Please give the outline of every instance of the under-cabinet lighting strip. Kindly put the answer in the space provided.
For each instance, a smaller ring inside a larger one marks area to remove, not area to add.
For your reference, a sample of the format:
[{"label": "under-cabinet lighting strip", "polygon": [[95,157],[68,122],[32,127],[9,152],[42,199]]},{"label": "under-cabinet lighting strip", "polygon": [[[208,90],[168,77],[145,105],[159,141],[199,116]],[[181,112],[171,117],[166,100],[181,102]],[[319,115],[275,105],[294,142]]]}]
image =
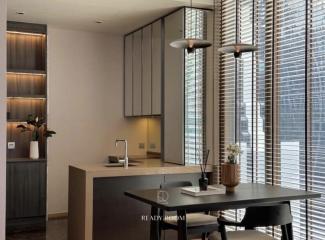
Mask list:
[{"label": "under-cabinet lighting strip", "polygon": [[12,120],[7,120],[7,124],[9,125],[10,123],[11,125],[19,123],[27,123],[27,121],[25,120],[16,120],[10,121]]},{"label": "under-cabinet lighting strip", "polygon": [[27,72],[14,72],[8,71],[7,74],[20,75],[35,75],[44,76],[47,74],[45,73],[35,73],[29,72],[31,73]]},{"label": "under-cabinet lighting strip", "polygon": [[43,33],[35,33],[25,32],[11,31],[7,31],[8,34],[16,34],[25,35],[36,36],[40,36],[44,37],[47,35]]},{"label": "under-cabinet lighting strip", "polygon": [[7,97],[7,99],[15,99],[30,100],[46,100],[46,98],[44,97],[34,97],[30,96],[32,97]]}]

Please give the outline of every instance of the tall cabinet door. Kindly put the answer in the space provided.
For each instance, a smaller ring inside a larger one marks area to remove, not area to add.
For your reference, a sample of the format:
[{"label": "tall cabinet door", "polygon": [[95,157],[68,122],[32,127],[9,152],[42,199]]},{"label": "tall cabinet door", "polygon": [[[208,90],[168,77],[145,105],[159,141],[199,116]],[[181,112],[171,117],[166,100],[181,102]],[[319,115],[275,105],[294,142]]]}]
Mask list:
[{"label": "tall cabinet door", "polygon": [[139,30],[133,34],[133,116],[141,116],[142,114],[142,30]]},{"label": "tall cabinet door", "polygon": [[9,229],[14,225],[15,219],[20,219],[24,218],[27,219],[37,217],[46,216],[46,162],[44,161],[31,161],[27,162],[7,162],[7,196],[6,194],[7,201],[6,214],[7,220],[7,224]]},{"label": "tall cabinet door", "polygon": [[133,114],[133,99],[132,101],[133,95],[132,78],[133,78],[132,74],[133,70],[132,68],[133,64],[133,35],[131,34],[127,36],[126,35],[124,45],[125,43],[124,50],[125,48],[124,55],[125,62],[124,73],[124,115],[127,116],[132,116]]},{"label": "tall cabinet door", "polygon": [[165,47],[164,72],[164,150],[164,161],[180,164],[184,164],[184,50],[172,48],[170,45],[171,42],[177,39],[183,38],[184,32],[184,8],[164,18],[165,20],[165,42],[164,49]]},{"label": "tall cabinet door", "polygon": [[151,95],[152,84],[151,79],[152,81],[152,52],[151,29],[152,31],[151,25],[146,26],[148,27],[143,28],[142,37],[142,115],[151,115],[151,111],[152,93]]},{"label": "tall cabinet door", "polygon": [[152,114],[155,115],[160,115],[161,113],[161,95],[162,87],[161,89],[162,81],[162,27],[162,22],[163,21],[159,20],[152,24]]}]

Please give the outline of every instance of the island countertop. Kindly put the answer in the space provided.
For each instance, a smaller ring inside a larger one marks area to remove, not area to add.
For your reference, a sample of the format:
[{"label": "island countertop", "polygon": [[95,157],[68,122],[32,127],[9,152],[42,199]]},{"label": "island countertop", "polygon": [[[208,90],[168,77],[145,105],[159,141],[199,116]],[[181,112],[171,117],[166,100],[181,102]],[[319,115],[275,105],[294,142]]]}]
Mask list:
[{"label": "island countertop", "polygon": [[[165,177],[170,180],[174,179],[181,180],[192,180],[197,182],[201,171],[199,165],[188,165],[186,166],[168,163],[165,163],[159,159],[134,159],[129,162],[133,163],[137,162],[137,166],[130,166],[126,169],[123,167],[106,167],[105,163],[77,164],[69,166],[69,215],[68,240],[94,240],[93,236],[98,236],[98,221],[99,217],[94,216],[94,205],[97,213],[102,212],[102,207],[112,207],[113,205],[109,203],[101,203],[97,201],[114,201],[119,203],[127,200],[124,195],[124,191],[136,188],[140,188],[157,187]],[[123,212],[124,204],[114,207],[106,211],[108,219],[103,221],[114,225],[115,223],[110,222],[111,216],[109,213],[118,209],[125,215],[130,214],[133,216],[127,216],[126,219],[134,217],[129,211]],[[122,224],[118,224],[113,228],[99,228],[113,231],[110,234],[120,233],[117,226],[125,226]],[[207,172],[212,172],[212,165],[207,165]],[[109,193],[107,197],[103,197],[104,192]],[[104,188],[100,190],[97,189],[104,184]],[[97,198],[93,195],[97,193]],[[137,224],[143,224],[143,221]],[[138,218],[132,220],[137,220]],[[95,224],[95,229],[93,230]],[[100,211],[97,208],[101,209]]]},{"label": "island countertop", "polygon": [[[109,167],[105,166],[105,163],[82,164],[70,165],[70,168],[74,168],[84,172],[88,176],[93,178],[108,177],[129,176],[133,176],[167,174],[175,174],[194,173],[198,173],[201,171],[199,165],[186,165],[186,166],[175,164],[170,163],[166,163],[159,159],[139,159],[135,161],[129,161],[133,163],[135,162],[137,166],[130,166],[126,169],[123,167]],[[208,164],[207,168],[207,172],[212,172],[212,166]]]}]

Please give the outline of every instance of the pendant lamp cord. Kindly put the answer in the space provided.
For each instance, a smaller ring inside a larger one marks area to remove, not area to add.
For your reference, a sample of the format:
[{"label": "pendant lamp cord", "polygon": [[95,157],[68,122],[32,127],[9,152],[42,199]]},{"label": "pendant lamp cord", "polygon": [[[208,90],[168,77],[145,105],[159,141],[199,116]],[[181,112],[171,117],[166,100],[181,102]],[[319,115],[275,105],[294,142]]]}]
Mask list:
[{"label": "pendant lamp cord", "polygon": [[[238,137],[238,85],[238,60],[239,59],[235,58],[235,84],[234,88],[235,92],[234,96],[235,98],[235,142],[237,145]],[[239,7],[239,0],[236,0],[236,44],[239,43],[239,13],[238,9]]]},{"label": "pendant lamp cord", "polygon": [[236,0],[236,7],[235,5],[236,9],[236,38],[235,40],[236,44],[239,43],[239,31],[238,33],[239,27],[239,22],[238,17],[239,19],[239,13],[238,15],[239,11],[238,12],[239,5],[238,7],[239,3],[239,0]]},{"label": "pendant lamp cord", "polygon": [[193,6],[193,0],[190,0],[190,34],[191,36],[189,37],[193,38],[193,10],[192,12]]}]

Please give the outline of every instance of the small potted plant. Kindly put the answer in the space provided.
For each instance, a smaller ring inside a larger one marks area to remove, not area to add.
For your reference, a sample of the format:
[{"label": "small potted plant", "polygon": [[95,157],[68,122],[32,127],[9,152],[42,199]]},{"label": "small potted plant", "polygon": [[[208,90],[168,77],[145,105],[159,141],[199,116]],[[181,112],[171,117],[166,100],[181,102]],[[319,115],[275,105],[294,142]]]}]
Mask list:
[{"label": "small potted plant", "polygon": [[30,159],[39,159],[39,140],[42,133],[44,137],[49,138],[47,137],[52,137],[57,132],[48,129],[46,124],[43,119],[38,117],[38,116],[29,115],[28,117],[27,124],[21,124],[16,127],[20,129],[22,133],[27,132],[31,132],[30,153]]},{"label": "small potted plant", "polygon": [[226,191],[229,192],[233,192],[235,191],[235,187],[239,184],[240,180],[240,167],[238,163],[237,162],[237,157],[241,154],[241,150],[238,144],[229,144],[226,149],[227,151],[227,159],[225,163],[221,164],[221,183],[226,186]]}]

